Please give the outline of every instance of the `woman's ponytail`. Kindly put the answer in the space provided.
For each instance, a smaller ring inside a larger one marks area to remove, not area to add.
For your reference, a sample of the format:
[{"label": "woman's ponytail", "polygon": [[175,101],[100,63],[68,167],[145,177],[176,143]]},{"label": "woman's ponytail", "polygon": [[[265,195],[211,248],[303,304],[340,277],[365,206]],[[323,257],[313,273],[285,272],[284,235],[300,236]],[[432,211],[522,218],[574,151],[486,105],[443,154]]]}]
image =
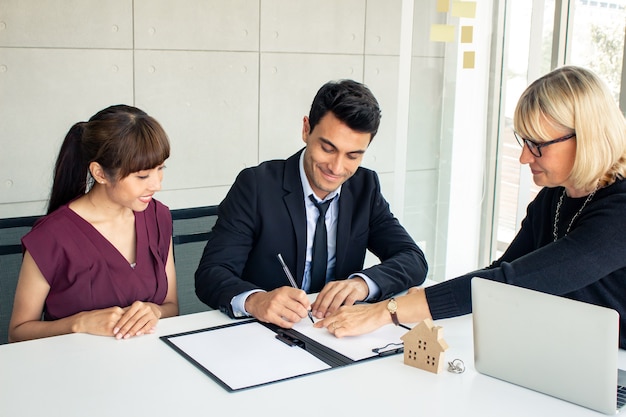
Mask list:
[{"label": "woman's ponytail", "polygon": [[88,162],[83,154],[82,145],[82,137],[87,123],[83,122],[79,122],[72,126],[65,138],[59,152],[55,166],[53,182],[47,213],[51,213],[63,205],[86,192],[86,183],[88,171]]}]

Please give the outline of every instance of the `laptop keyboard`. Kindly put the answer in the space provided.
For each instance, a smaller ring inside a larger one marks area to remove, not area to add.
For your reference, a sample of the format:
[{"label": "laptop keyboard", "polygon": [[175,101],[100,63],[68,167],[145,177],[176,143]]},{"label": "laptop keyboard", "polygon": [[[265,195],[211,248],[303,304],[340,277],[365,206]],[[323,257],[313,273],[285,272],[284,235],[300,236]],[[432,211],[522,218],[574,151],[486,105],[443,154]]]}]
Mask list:
[{"label": "laptop keyboard", "polygon": [[617,409],[621,409],[626,403],[626,386],[617,385]]}]

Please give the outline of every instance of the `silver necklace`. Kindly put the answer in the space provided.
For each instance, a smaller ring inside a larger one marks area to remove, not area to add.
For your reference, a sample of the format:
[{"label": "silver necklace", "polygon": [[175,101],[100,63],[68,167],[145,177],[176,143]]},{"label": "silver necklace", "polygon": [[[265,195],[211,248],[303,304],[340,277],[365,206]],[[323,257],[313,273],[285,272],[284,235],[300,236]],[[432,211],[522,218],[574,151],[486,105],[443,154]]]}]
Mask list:
[{"label": "silver necklace", "polygon": [[[557,204],[554,222],[553,227],[553,236],[555,242],[558,238],[558,224],[560,215],[560,211],[563,200],[566,193],[565,189],[564,189]],[[595,194],[598,188],[596,187],[592,193],[588,195],[580,209],[575,213],[570,222],[563,237],[569,233],[574,222]]]}]

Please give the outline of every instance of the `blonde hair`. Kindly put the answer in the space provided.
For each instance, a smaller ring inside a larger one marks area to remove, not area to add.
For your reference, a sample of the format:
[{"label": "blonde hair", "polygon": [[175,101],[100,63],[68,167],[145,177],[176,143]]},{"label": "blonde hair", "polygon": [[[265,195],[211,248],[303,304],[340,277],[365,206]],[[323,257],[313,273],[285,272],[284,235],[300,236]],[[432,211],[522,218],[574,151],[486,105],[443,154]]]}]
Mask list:
[{"label": "blonde hair", "polygon": [[542,142],[554,139],[546,133],[546,123],[554,128],[576,134],[576,155],[570,178],[574,187],[590,191],[599,186],[611,185],[615,180],[626,176],[626,120],[604,82],[589,70],[574,66],[564,66],[553,71],[536,80],[524,91],[517,104],[514,115],[514,128],[521,136]]}]

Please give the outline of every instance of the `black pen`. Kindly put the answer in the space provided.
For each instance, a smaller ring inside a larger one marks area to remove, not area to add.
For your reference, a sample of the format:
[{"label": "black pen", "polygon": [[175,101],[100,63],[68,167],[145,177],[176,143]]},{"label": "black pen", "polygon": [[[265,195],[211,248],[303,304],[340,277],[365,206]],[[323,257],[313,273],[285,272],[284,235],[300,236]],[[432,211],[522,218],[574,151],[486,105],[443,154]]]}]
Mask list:
[{"label": "black pen", "polygon": [[[281,254],[279,253],[277,257],[290,283],[293,288],[299,288],[296,283],[291,273],[283,259]],[[309,309],[308,314],[308,315],[312,323],[315,323],[312,314],[312,313]]]}]

